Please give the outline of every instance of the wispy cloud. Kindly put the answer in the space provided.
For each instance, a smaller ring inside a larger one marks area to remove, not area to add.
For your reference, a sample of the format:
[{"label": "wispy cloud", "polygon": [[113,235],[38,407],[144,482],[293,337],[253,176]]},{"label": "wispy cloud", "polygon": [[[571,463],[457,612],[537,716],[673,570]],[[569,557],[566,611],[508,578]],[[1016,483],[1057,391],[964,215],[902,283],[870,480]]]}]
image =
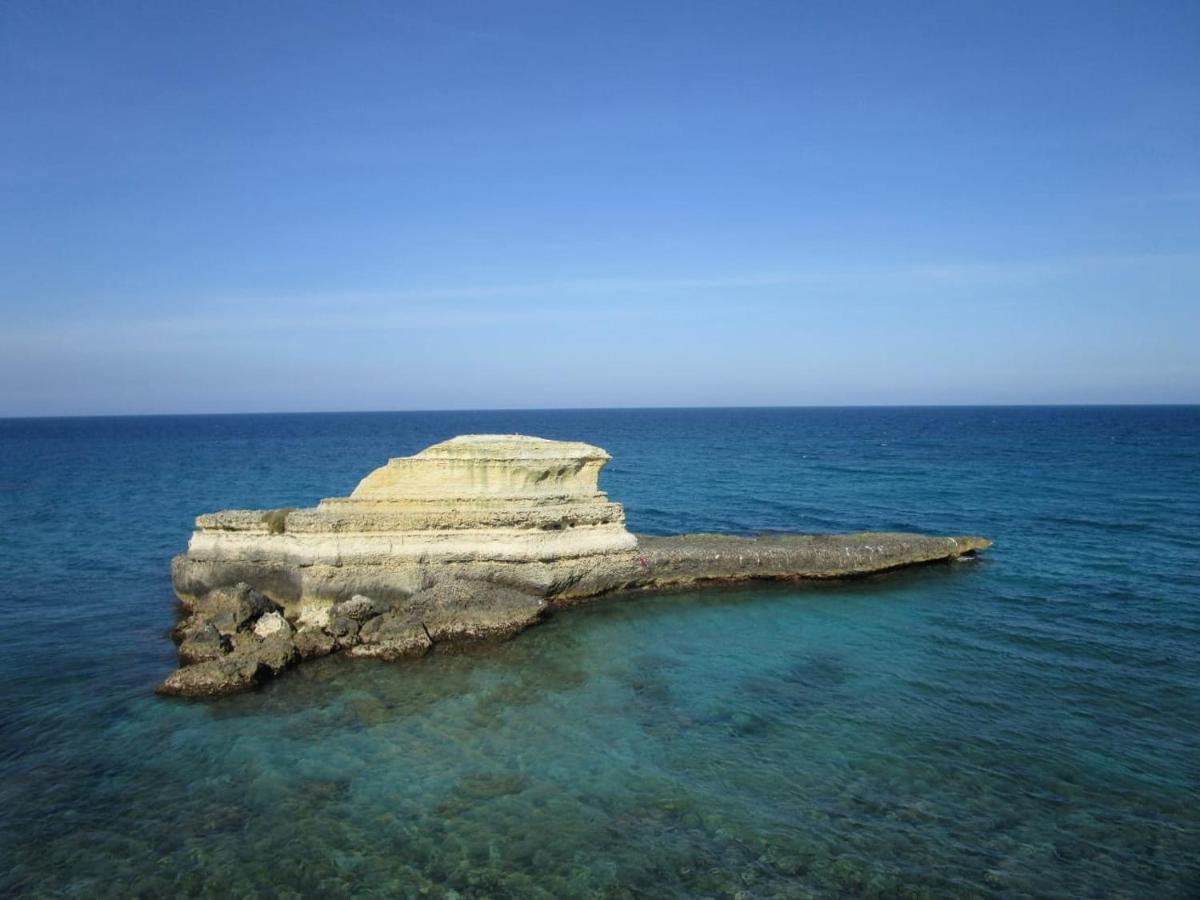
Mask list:
[{"label": "wispy cloud", "polygon": [[561,325],[677,317],[728,304],[734,291],[739,303],[752,304],[821,296],[836,290],[843,299],[852,288],[862,304],[888,302],[889,297],[975,286],[1035,285],[1057,279],[1157,269],[1184,270],[1200,276],[1200,254],[1118,254],[996,261],[957,261],[865,266],[861,265],[654,277],[584,277],[508,283],[415,287],[396,290],[205,296],[170,305],[177,311],[165,314],[124,310],[117,315],[62,316],[11,321],[0,337],[0,346],[59,347],[96,341],[99,335],[119,335],[122,343],[217,340],[234,334],[367,331],[383,329],[473,329],[541,323],[551,316]]}]

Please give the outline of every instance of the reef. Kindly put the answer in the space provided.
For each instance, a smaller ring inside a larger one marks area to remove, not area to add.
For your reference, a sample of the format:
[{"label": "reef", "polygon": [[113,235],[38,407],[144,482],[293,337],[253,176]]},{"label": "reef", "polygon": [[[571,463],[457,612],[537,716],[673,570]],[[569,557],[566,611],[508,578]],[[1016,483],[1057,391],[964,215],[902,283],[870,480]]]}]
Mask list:
[{"label": "reef", "polygon": [[214,696],[248,689],[299,661],[337,652],[389,660],[423,655],[436,645],[508,638],[545,617],[552,609],[604,595],[751,580],[831,579],[866,576],[906,566],[956,559],[990,546],[986,538],[890,533],[823,535],[779,534],[750,537],[725,535],[637,536],[626,530],[623,507],[598,489],[599,472],[611,457],[597,446],[516,435],[467,435],[439,443],[411,457],[395,458],[366,476],[349,497],[325,499],[310,509],[230,510],[199,516],[187,552],[172,560],[172,585],[186,613],[173,631],[182,665],[157,690],[166,695]]}]

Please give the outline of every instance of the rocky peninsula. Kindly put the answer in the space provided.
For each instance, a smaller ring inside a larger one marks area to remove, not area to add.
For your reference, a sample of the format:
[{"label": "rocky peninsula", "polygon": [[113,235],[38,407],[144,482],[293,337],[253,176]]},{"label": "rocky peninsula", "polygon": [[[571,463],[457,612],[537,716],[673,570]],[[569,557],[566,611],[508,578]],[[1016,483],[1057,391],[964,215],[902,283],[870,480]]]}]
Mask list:
[{"label": "rocky peninsula", "polygon": [[411,457],[395,458],[366,476],[349,497],[326,499],[309,509],[231,510],[199,516],[187,552],[172,560],[173,588],[187,613],[173,631],[182,665],[157,690],[167,695],[214,696],[247,689],[299,661],[333,653],[387,659],[420,656],[437,644],[508,638],[539,620],[556,607],[620,592],[746,581],[847,578],[961,557],[991,546],[986,538],[887,533],[742,537],[721,535],[637,536],[626,530],[623,508],[598,489],[598,475],[610,456],[597,446],[516,435],[467,435],[436,444]]}]

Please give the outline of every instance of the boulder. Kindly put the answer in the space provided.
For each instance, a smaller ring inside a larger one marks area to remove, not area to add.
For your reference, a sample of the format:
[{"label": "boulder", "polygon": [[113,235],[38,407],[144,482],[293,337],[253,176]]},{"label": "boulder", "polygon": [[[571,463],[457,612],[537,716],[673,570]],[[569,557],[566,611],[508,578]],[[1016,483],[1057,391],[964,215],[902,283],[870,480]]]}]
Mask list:
[{"label": "boulder", "polygon": [[211,590],[196,601],[193,607],[194,613],[202,619],[212,624],[221,634],[230,635],[242,630],[251,621],[274,609],[275,605],[265,596],[243,581],[231,587],[222,587]]},{"label": "boulder", "polygon": [[290,634],[285,635],[281,632],[277,632],[265,638],[260,638],[252,632],[244,632],[232,637],[233,650],[230,657],[254,660],[273,674],[277,674],[297,659],[298,655]]}]

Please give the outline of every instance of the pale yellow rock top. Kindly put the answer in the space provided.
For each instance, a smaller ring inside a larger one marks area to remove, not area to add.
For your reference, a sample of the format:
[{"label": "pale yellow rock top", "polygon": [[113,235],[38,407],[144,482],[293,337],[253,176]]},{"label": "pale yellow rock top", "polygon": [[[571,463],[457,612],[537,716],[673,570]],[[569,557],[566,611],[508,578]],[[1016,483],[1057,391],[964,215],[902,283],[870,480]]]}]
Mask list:
[{"label": "pale yellow rock top", "polygon": [[560,441],[521,435],[463,435],[434,445],[412,456],[395,458],[365,477],[350,496],[355,501],[498,498],[603,497],[597,487],[599,471],[611,457],[602,449],[582,442]]}]

